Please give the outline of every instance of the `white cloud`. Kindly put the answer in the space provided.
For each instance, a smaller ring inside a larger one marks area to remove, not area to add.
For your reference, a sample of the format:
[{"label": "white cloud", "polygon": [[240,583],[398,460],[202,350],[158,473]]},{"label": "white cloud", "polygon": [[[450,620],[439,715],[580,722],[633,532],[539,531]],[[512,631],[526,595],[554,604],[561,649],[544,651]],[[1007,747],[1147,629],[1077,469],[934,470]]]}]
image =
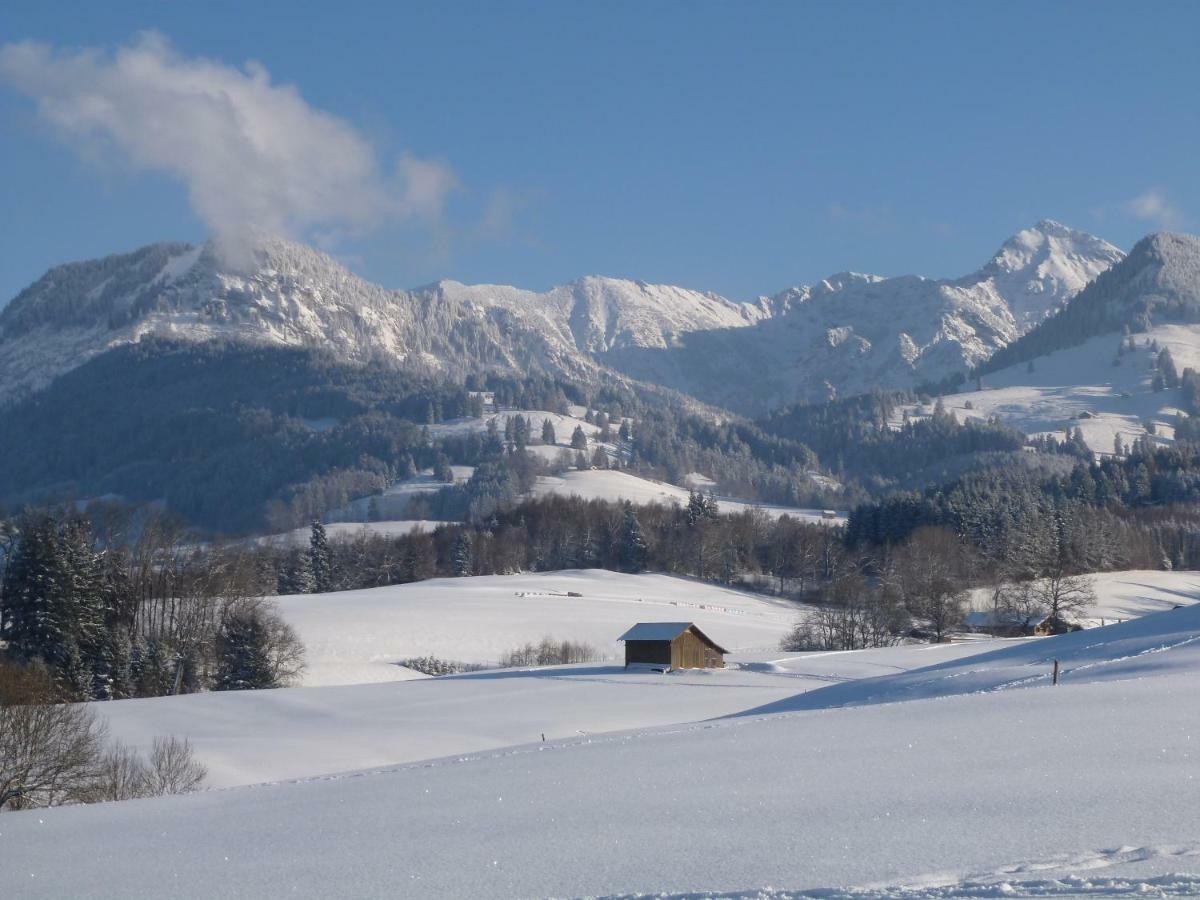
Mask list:
[{"label": "white cloud", "polygon": [[427,220],[438,226],[447,196],[459,183],[447,164],[404,155],[389,169],[382,166],[372,145],[348,122],[309,105],[292,85],[273,84],[265,68],[252,62],[239,69],[206,59],[184,57],[159,33],[144,33],[112,54],[95,49],[65,51],[31,41],[0,46],[0,80],[35,100],[40,115],[91,156],[99,147],[116,150],[138,168],[167,173],[186,184],[194,211],[219,235],[236,234],[249,227],[299,236],[309,229],[358,231],[405,219]]},{"label": "white cloud", "polygon": [[1127,212],[1135,218],[1154,222],[1158,227],[1167,228],[1178,227],[1184,220],[1183,214],[1166,196],[1164,192],[1152,187],[1128,202],[1125,207]]}]

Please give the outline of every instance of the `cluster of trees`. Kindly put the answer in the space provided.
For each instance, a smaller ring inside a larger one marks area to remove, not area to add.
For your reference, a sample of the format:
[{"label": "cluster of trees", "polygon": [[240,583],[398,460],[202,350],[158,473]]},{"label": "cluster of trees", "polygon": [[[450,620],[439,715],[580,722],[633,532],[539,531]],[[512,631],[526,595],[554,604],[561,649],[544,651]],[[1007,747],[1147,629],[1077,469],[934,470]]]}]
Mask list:
[{"label": "cluster of trees", "polygon": [[500,660],[501,667],[510,668],[537,666],[560,665],[595,661],[603,658],[599,650],[590,644],[565,640],[559,641],[551,637],[547,637],[537,644],[529,643],[505,653]]},{"label": "cluster of trees", "polygon": [[115,699],[197,691],[277,686],[293,680],[302,666],[302,648],[292,630],[262,596],[275,586],[256,568],[258,560],[247,550],[198,545],[164,519],[138,521],[136,538],[96,534],[90,521],[74,513],[37,512],[19,518],[9,532],[9,542],[0,558],[0,638],[6,643],[3,657],[13,662],[43,665],[63,700]]},{"label": "cluster of trees", "polygon": [[106,729],[87,706],[61,703],[60,687],[47,668],[37,663],[21,664],[0,658],[0,811],[137,798],[199,790],[206,776],[206,769],[195,761],[189,742],[173,737],[155,737],[147,757],[120,743],[108,741]]},{"label": "cluster of trees", "polygon": [[1046,542],[1052,529],[1069,534],[1071,565],[1077,571],[1100,571],[1129,565],[1190,567],[1200,566],[1192,505],[1200,496],[1200,446],[1185,442],[1169,447],[1154,447],[1145,439],[1133,443],[1126,455],[1075,461],[1071,468],[1030,466],[987,469],[918,493],[903,493],[856,507],[851,514],[846,537],[851,545],[879,545],[900,542],[920,526],[946,526],[975,546],[989,559],[1020,560]]},{"label": "cluster of trees", "polygon": [[897,486],[934,481],[944,476],[947,468],[965,458],[1019,451],[1027,441],[1022,433],[996,420],[959,423],[953,414],[947,413],[940,399],[935,402],[932,416],[912,421],[906,413],[896,422],[899,407],[929,401],[917,393],[899,391],[874,393],[817,405],[798,405],[785,408],[760,421],[766,431],[793,440],[803,440],[840,479],[856,479],[868,492],[875,493]]},{"label": "cluster of trees", "polygon": [[346,590],[433,578],[580,568],[602,568],[634,572],[650,569],[732,583],[748,575],[761,574],[787,591],[806,590],[828,575],[844,555],[840,530],[783,517],[775,520],[755,510],[727,516],[719,513],[712,497],[694,492],[686,506],[666,505],[643,506],[559,496],[525,500],[468,523],[442,526],[431,533],[415,532],[398,536],[361,534],[344,541],[326,541],[318,524],[308,548],[281,549],[261,545],[253,551],[263,557],[259,567],[276,571],[280,592],[294,592],[296,567],[312,566],[314,545],[327,555],[330,578],[323,590]]}]

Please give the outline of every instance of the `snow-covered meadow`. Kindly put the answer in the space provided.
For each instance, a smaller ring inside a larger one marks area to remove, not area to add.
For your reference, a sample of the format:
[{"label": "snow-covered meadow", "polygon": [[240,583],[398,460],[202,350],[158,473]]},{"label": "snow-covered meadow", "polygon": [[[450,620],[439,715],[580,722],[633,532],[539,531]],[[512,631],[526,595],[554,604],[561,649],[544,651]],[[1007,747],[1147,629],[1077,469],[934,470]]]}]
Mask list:
[{"label": "snow-covered meadow", "polygon": [[413,674],[395,664],[402,659],[429,655],[458,662],[495,665],[507,651],[545,637],[590,644],[611,660],[623,652],[616,639],[636,620],[693,621],[731,651],[773,651],[794,623],[800,608],[794,603],[683,578],[649,574],[632,575],[600,570],[589,570],[426,580],[409,584],[338,593],[278,597],[279,608],[306,646],[308,665],[304,683],[309,686],[402,680]]},{"label": "snow-covered meadow", "polygon": [[[177,797],[7,815],[0,827],[0,853],[24,897],[215,896],[352,896],[479,897],[674,895],[786,896],[801,891],[830,896],[1073,896],[1121,891],[1146,895],[1185,895],[1200,879],[1168,873],[1200,870],[1195,811],[1200,801],[1200,707],[1194,702],[1200,665],[1200,607],[1192,606],[1062,637],[973,643],[948,650],[955,657],[926,668],[807,691],[761,705],[761,690],[748,689],[743,712],[707,721],[549,739],[356,773]],[[350,691],[381,691],[377,715],[389,706],[382,692],[460,690],[470,676],[419,683],[328,689],[328,709],[345,706]],[[281,757],[289,753],[289,720],[275,717],[262,723]],[[675,687],[652,683],[627,692],[657,692],[664,707],[683,702]],[[1056,688],[1046,677],[1050,658],[1064,660],[1064,677]],[[408,719],[397,714],[395,742],[403,742]],[[751,670],[705,676],[741,679],[757,673]],[[284,700],[319,692],[270,691]],[[113,866],[137,847],[137,863]],[[71,866],[62,865],[63,847],[71,847]],[[254,694],[229,699],[253,705]],[[935,660],[940,648],[918,648]],[[493,718],[506,715],[496,698]]]}]

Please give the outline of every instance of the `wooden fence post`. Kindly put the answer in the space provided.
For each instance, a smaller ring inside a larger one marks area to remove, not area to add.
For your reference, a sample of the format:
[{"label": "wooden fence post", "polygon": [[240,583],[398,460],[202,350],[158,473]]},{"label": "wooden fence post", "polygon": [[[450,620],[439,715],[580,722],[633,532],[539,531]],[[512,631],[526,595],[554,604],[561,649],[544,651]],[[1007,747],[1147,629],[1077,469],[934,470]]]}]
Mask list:
[{"label": "wooden fence post", "polygon": [[1052,679],[1053,685],[1057,685],[1059,681],[1059,677],[1060,667],[1059,662],[1056,658],[1053,662],[1053,672]]}]

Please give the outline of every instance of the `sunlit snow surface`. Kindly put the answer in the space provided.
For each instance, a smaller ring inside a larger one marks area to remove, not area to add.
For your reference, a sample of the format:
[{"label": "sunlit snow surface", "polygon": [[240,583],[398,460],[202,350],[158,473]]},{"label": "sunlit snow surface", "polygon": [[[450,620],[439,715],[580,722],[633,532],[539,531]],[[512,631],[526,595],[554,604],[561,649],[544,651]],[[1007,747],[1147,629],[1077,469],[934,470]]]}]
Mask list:
[{"label": "sunlit snow surface", "polygon": [[[629,707],[628,730],[525,742],[356,773],[154,800],[8,814],[0,818],[0,858],[20,897],[242,897],[291,895],[309,897],[838,896],[1186,896],[1200,879],[1171,873],[1200,871],[1196,810],[1200,805],[1200,606],[1189,606],[1058,638],[984,642],[920,650],[934,665],[813,690],[803,653],[732,671],[621,685],[620,672],[512,673],[492,680],[511,693],[491,695],[489,721],[559,718],[582,683],[606,683],[612,710]],[[361,729],[377,721],[382,747],[415,738],[434,741],[429,717],[463,720],[451,707],[465,701],[483,721],[485,700],[453,699],[471,677],[420,682],[102,704],[114,709],[197,700],[193,734],[213,723],[203,703],[243,703],[252,718],[265,697],[294,712],[259,722],[281,759],[299,751],[292,738],[325,727],[329,743],[358,744]],[[631,723],[652,706],[685,707],[699,697],[746,691],[741,714],[650,728]],[[762,704],[762,690],[741,685],[760,676],[780,686],[778,702]],[[1063,681],[1054,688],[1046,676],[1051,659],[1063,661]],[[358,693],[379,692],[375,706],[354,711]],[[428,691],[425,711],[402,695],[415,688]],[[326,693],[324,717],[311,715],[310,698]],[[546,683],[562,691],[562,707],[548,701]]]}]

